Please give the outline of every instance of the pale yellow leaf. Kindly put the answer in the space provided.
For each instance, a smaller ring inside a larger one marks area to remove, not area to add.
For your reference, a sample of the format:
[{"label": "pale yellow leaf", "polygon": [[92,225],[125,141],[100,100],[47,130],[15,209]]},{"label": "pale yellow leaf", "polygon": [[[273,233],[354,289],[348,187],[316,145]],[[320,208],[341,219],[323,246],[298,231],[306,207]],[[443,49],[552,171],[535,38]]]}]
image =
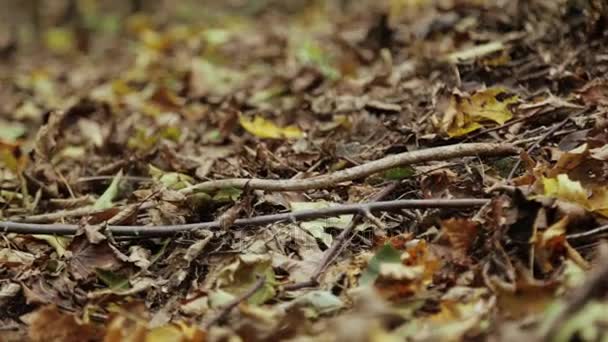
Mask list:
[{"label": "pale yellow leaf", "polygon": [[278,139],[285,138],[299,138],[303,136],[303,132],[298,127],[294,126],[279,127],[272,122],[258,116],[257,116],[252,120],[246,117],[242,116],[238,119],[241,125],[246,131],[260,138]]},{"label": "pale yellow leaf", "polygon": [[567,201],[576,203],[585,207],[587,207],[588,201],[588,193],[583,187],[580,182],[570,180],[567,174],[560,174],[555,178],[543,178],[542,181],[545,195]]},{"label": "pale yellow leaf", "polygon": [[497,87],[479,91],[468,97],[464,98],[453,96],[447,109],[442,122],[442,127],[450,137],[456,137],[464,135],[483,127],[482,123],[489,122],[493,122],[502,125],[513,117],[513,113],[509,107],[518,101],[518,96],[506,96],[507,90],[503,88]]}]

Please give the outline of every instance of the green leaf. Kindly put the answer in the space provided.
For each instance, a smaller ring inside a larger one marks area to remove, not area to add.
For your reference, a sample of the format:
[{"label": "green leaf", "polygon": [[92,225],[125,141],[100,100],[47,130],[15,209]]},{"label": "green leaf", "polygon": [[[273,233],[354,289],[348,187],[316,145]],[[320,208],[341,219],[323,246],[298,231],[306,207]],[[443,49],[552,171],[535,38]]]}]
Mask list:
[{"label": "green leaf", "polygon": [[[332,243],[333,239],[331,235],[325,232],[325,229],[331,227],[333,228],[344,229],[349,225],[353,218],[353,215],[340,215],[342,216],[334,217],[322,218],[300,223],[300,227],[308,232],[313,236],[323,242],[328,248]],[[291,211],[296,211],[326,208],[337,205],[334,203],[322,201],[318,202],[290,202]]]},{"label": "green leaf", "polygon": [[54,248],[57,253],[59,257],[63,257],[66,251],[66,249],[72,239],[65,237],[60,237],[52,235],[35,234],[31,236],[36,239],[44,241]]},{"label": "green leaf", "polygon": [[155,146],[158,141],[158,135],[151,134],[145,129],[139,126],[136,130],[135,134],[128,139],[127,146],[132,149],[143,151],[151,150],[150,149]]},{"label": "green leaf", "polygon": [[336,79],[340,77],[340,72],[332,64],[332,58],[323,48],[320,43],[312,40],[304,40],[297,48],[296,53],[296,57],[300,63],[316,66],[324,76],[330,79]]},{"label": "green leaf", "polygon": [[608,321],[606,318],[606,311],[608,308],[607,304],[596,301],[591,301],[584,306],[579,312],[574,315],[564,323],[560,325],[553,341],[560,342],[566,342],[575,340],[580,341],[593,341],[606,340],[604,335],[602,332],[602,328]]},{"label": "green leaf", "polygon": [[401,263],[401,253],[390,244],[386,244],[371,258],[366,269],[363,273],[358,283],[363,286],[371,285],[377,278],[379,276],[381,264],[388,263]]},{"label": "green leaf", "polygon": [[341,309],[345,304],[336,296],[330,292],[326,291],[317,290],[315,291],[308,292],[302,296],[296,298],[293,302],[297,304],[301,304],[311,306],[319,314],[325,314]]},{"label": "green leaf", "polygon": [[225,291],[220,289],[216,290],[209,293],[209,298],[210,306],[214,308],[219,308],[229,303],[234,300],[236,296]]},{"label": "green leaf", "polygon": [[17,139],[21,137],[26,133],[27,129],[23,124],[16,122],[12,122],[0,121],[0,140],[5,142],[14,143]]},{"label": "green leaf", "polygon": [[258,280],[258,276],[265,275],[265,284],[248,299],[248,303],[257,305],[261,304],[274,297],[276,293],[275,284],[276,283],[274,271],[272,267],[272,261],[269,255],[248,254],[244,254],[239,256],[235,262],[223,268],[218,276],[217,285],[223,290],[233,295],[237,296],[249,290]]},{"label": "green leaf", "polygon": [[414,168],[410,167],[397,167],[388,170],[383,173],[383,177],[386,179],[391,180],[399,180],[412,177],[416,174],[416,170]]},{"label": "green leaf", "polygon": [[114,178],[110,185],[102,195],[103,196],[99,197],[93,206],[94,209],[101,210],[111,208],[113,205],[113,201],[117,196],[119,192],[119,185],[123,174],[122,169]]},{"label": "green leaf", "polygon": [[224,188],[220,190],[214,195],[213,200],[219,202],[230,202],[238,200],[242,193],[242,190],[237,188],[231,187],[227,188]]},{"label": "green leaf", "polygon": [[254,106],[262,104],[272,99],[285,93],[287,89],[283,86],[279,85],[280,86],[272,86],[268,88],[258,91],[252,94],[248,101],[249,104]]},{"label": "green leaf", "polygon": [[130,289],[129,278],[128,278],[121,274],[97,268],[95,270],[96,275],[99,279],[112,290],[120,291],[122,290],[126,290]]},{"label": "green leaf", "polygon": [[149,167],[149,172],[150,176],[161,183],[166,187],[173,190],[178,190],[183,188],[194,182],[194,179],[188,175],[176,172],[166,172],[150,164]]}]

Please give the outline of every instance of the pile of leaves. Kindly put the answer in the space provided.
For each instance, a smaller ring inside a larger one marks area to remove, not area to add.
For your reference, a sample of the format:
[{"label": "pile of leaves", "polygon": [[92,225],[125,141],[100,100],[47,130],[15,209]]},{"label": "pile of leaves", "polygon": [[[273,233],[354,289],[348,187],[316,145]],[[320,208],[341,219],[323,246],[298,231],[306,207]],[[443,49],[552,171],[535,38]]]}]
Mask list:
[{"label": "pile of leaves", "polygon": [[[605,301],[608,252],[601,241],[608,222],[608,6],[601,0],[547,0],[513,1],[485,0],[285,1],[262,0],[209,5],[186,1],[129,10],[111,1],[58,1],[30,13],[19,7],[0,38],[0,220],[35,223],[73,223],[81,227],[75,236],[2,233],[0,241],[0,338],[7,341],[209,341],[340,340],[363,341],[511,340],[515,338],[590,341],[606,337]],[[320,189],[292,192],[227,187],[216,191],[187,193],[181,190],[202,181],[229,178],[303,179],[357,166],[395,153],[466,142],[497,142],[520,147],[520,155],[427,162]],[[237,228],[230,225],[237,218],[368,201],[388,186],[392,189],[384,199],[424,199],[491,198],[481,209],[411,209],[364,218],[349,216]],[[223,229],[193,231],[168,238],[130,238],[108,235],[105,225],[158,226],[218,220]],[[334,243],[344,244],[313,285],[292,286],[309,281]],[[356,226],[346,242],[336,237],[350,225]]]}]

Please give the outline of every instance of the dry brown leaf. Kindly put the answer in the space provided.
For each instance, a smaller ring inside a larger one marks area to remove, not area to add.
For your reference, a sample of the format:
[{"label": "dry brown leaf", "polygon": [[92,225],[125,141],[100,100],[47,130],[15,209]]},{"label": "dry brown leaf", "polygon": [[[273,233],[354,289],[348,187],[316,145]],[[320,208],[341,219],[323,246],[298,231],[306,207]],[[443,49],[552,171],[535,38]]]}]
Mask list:
[{"label": "dry brown leaf", "polygon": [[37,310],[30,319],[28,335],[32,342],[71,342],[94,341],[101,341],[103,334],[103,329],[92,324],[79,322],[75,316],[61,312],[55,305],[49,305]]},{"label": "dry brown leaf", "polygon": [[97,244],[90,243],[84,235],[74,237],[68,249],[72,254],[68,263],[69,269],[75,279],[80,280],[86,279],[94,273],[95,269],[110,270],[116,270],[122,266],[122,261],[118,258],[114,249],[109,245],[107,241],[102,241]]}]

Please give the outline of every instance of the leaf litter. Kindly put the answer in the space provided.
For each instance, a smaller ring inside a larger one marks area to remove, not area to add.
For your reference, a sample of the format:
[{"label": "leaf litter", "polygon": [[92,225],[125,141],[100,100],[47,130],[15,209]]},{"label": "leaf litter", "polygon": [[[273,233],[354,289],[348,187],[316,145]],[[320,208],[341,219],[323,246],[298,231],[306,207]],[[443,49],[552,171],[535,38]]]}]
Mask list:
[{"label": "leaf litter", "polygon": [[[0,224],[0,339],[8,341],[202,341],[347,340],[358,341],[515,340],[595,341],[606,337],[606,297],[608,214],[607,124],[608,6],[604,1],[387,0],[383,1],[284,1],[143,3],[62,0],[29,8],[7,4],[0,26]],[[434,155],[415,165],[391,165],[378,173],[320,187],[286,191],[248,185],[252,179],[295,182],[365,168],[368,163],[391,155],[471,142],[518,147],[518,155],[469,154],[449,161]],[[168,226],[216,220],[219,228],[186,230],[167,238],[112,234],[113,225],[163,230]],[[280,213],[337,209],[344,203],[360,204],[356,213],[240,225],[238,221]],[[365,203],[381,192],[383,200],[426,199],[433,206],[369,212]],[[438,200],[491,199],[481,206],[440,207]],[[75,235],[38,233],[44,225],[77,227]],[[32,222],[31,233],[18,234],[10,226]],[[209,181],[229,186],[195,187]]]}]

